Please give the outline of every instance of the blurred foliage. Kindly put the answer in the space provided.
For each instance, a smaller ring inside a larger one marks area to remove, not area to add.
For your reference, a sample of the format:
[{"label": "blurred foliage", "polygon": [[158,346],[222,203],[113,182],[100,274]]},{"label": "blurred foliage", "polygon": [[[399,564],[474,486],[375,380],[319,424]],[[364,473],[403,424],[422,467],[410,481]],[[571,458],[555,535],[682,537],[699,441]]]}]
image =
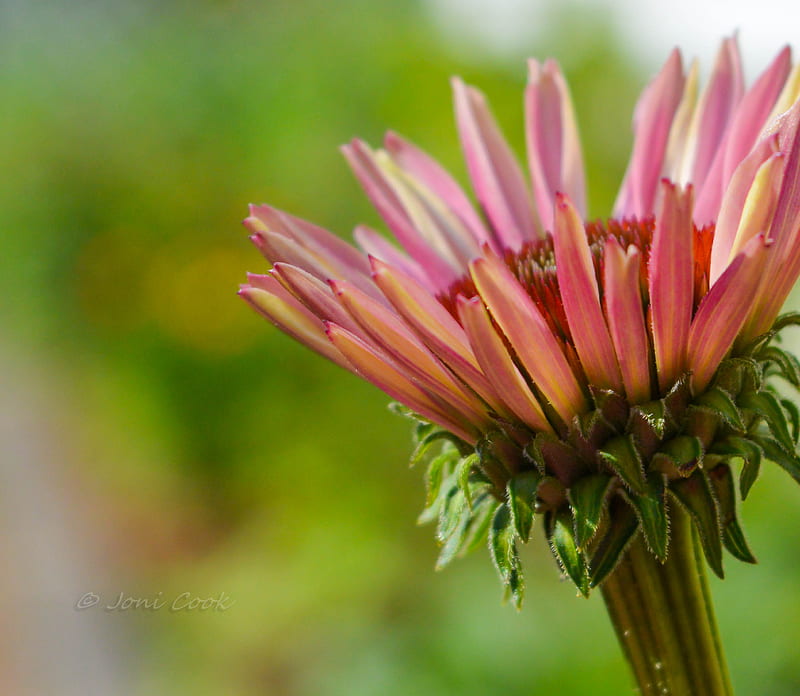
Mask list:
[{"label": "blurred foliage", "polygon": [[[495,65],[484,56],[446,48],[416,3],[307,0],[96,3],[4,3],[0,25],[0,87],[4,95],[0,139],[7,177],[1,190],[0,299],[7,341],[43,366],[63,433],[64,470],[81,486],[81,503],[103,527],[110,559],[128,585],[106,591],[227,593],[237,602],[227,613],[194,615],[108,616],[118,630],[133,631],[140,693],[325,695],[396,694],[586,694],[625,694],[629,681],[599,600],[577,601],[540,542],[532,544],[528,601],[521,615],[499,605],[500,591],[484,553],[434,575],[435,548],[429,530],[413,526],[423,496],[417,472],[407,472],[408,426],[385,410],[385,396],[313,356],[256,318],[233,293],[247,270],[264,272],[265,264],[237,225],[250,201],[268,201],[347,235],[357,222],[378,223],[335,148],[357,134],[375,145],[388,127],[414,139],[464,179],[449,102],[448,77],[456,73],[485,90],[514,146],[523,154],[522,109],[525,55],[513,66]],[[770,474],[744,510],[757,554],[770,559],[768,569],[731,568],[732,579],[718,589],[721,619],[740,693],[795,694],[799,679],[789,646],[796,630],[772,631],[769,620],[797,618],[795,564],[784,551],[799,518],[774,511],[798,506],[798,496]],[[630,111],[647,72],[630,60],[601,16],[582,16],[571,6],[555,14],[547,45],[530,47],[530,55],[555,54],[566,66],[586,147],[593,216],[609,210],[628,156]],[[740,621],[765,641],[756,645],[738,635]],[[742,604],[742,591],[758,598]]]}]

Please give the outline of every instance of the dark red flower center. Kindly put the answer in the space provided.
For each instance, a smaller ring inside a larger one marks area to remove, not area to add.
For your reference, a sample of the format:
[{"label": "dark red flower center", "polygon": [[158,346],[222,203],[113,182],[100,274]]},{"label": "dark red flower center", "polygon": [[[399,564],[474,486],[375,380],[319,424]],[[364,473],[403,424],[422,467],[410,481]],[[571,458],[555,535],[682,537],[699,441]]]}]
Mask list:
[{"label": "dark red flower center", "polygon": [[[571,343],[571,337],[559,290],[552,236],[548,234],[545,238],[527,242],[518,250],[505,249],[504,256],[505,263],[528,293],[554,333],[566,343]],[[629,218],[620,220],[596,221],[587,223],[585,227],[602,301],[603,285],[604,250],[606,239],[613,236],[625,250],[633,244],[640,252],[640,285],[645,308],[649,305],[648,276],[648,267],[653,236],[656,224],[655,218],[651,216],[643,219]],[[693,251],[695,271],[695,308],[707,291],[711,245],[716,227],[712,224],[701,228],[695,227]],[[470,299],[478,294],[470,275],[466,273],[437,298],[457,319],[456,300],[460,294]]]}]

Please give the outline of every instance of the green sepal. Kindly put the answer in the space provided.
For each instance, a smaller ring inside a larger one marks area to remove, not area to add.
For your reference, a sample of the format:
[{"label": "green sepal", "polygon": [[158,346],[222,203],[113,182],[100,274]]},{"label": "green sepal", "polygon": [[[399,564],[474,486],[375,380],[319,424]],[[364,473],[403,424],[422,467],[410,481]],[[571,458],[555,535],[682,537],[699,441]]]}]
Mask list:
[{"label": "green sepal", "polygon": [[653,472],[648,476],[646,492],[640,495],[626,494],[638,516],[646,544],[653,555],[662,563],[667,559],[669,540],[669,519],[667,505],[665,475]]},{"label": "green sepal", "polygon": [[584,556],[576,544],[571,516],[567,510],[563,510],[547,512],[546,519],[547,537],[554,555],[562,569],[573,582],[584,597],[588,597],[589,591],[589,579],[588,570]]},{"label": "green sepal", "polygon": [[682,434],[663,443],[659,451],[652,456],[652,468],[663,473],[671,473],[669,469],[673,469],[682,477],[687,477],[694,471],[703,458],[703,447],[699,438]]},{"label": "green sepal", "polygon": [[695,404],[708,409],[720,417],[727,423],[738,430],[744,430],[745,426],[742,420],[742,416],[739,409],[729,393],[725,390],[719,387],[712,387],[695,399]]},{"label": "green sepal", "polygon": [[453,450],[446,450],[430,460],[424,477],[426,489],[426,496],[425,507],[428,508],[433,505],[439,495],[443,481],[450,474],[450,465],[457,458],[457,453]]},{"label": "green sepal", "polygon": [[743,371],[748,368],[745,364],[751,362],[749,359],[737,358],[729,358],[720,364],[714,376],[712,385],[721,389],[735,397],[741,392],[743,385]]},{"label": "green sepal", "polygon": [[800,460],[792,447],[788,452],[778,441],[766,436],[755,436],[754,439],[762,449],[766,458],[782,467],[791,475],[794,480],[800,483]]},{"label": "green sepal", "polygon": [[572,509],[574,521],[575,542],[582,551],[595,535],[603,513],[608,493],[614,480],[612,476],[604,474],[597,474],[579,479],[568,489],[567,496]]},{"label": "green sepal", "polygon": [[789,416],[792,428],[791,433],[793,445],[797,445],[800,434],[800,412],[794,402],[788,399],[781,398],[779,401],[783,409]]},{"label": "green sepal", "polygon": [[469,506],[463,493],[456,484],[447,491],[439,511],[439,518],[436,533],[436,537],[439,542],[444,544],[457,529],[462,520],[462,517],[465,510],[469,514]]},{"label": "green sepal", "polygon": [[774,395],[764,390],[758,392],[748,391],[743,392],[737,400],[740,406],[746,408],[765,419],[770,430],[777,440],[788,450],[793,450],[795,444],[789,431],[785,413]]},{"label": "green sepal", "polygon": [[721,528],[718,507],[710,484],[704,470],[698,469],[688,478],[671,481],[670,491],[679,503],[685,508],[692,518],[699,533],[702,548],[707,561],[712,569],[720,578],[724,577],[722,562]]},{"label": "green sepal", "polygon": [[735,485],[730,467],[726,464],[721,464],[708,472],[708,478],[713,488],[719,508],[719,513],[722,530],[722,541],[728,551],[735,557],[747,563],[757,563],[756,559],[749,548],[737,517]]},{"label": "green sepal", "polygon": [[629,406],[624,396],[610,389],[601,389],[590,385],[590,390],[596,413],[610,428],[617,432],[623,432],[629,415]]},{"label": "green sepal", "polygon": [[618,436],[607,441],[597,453],[601,463],[612,469],[627,487],[637,494],[645,494],[647,490],[647,483],[641,458],[629,436]]},{"label": "green sepal", "polygon": [[665,408],[665,415],[668,429],[672,432],[676,432],[680,430],[683,424],[684,414],[692,398],[691,387],[691,376],[688,374],[684,374],[676,381],[662,400]]},{"label": "green sepal", "polygon": [[493,514],[498,503],[488,490],[478,490],[470,507],[466,505],[461,508],[455,528],[442,546],[436,565],[436,570],[441,570],[457,556],[467,555],[484,541]]},{"label": "green sepal", "polygon": [[525,448],[525,455],[529,461],[533,462],[538,470],[542,475],[551,474],[564,483],[585,472],[586,466],[584,462],[579,456],[574,447],[550,433],[540,432],[535,437]]},{"label": "green sepal", "polygon": [[433,445],[438,441],[443,439],[448,440],[452,438],[451,434],[429,423],[420,423],[415,429],[416,439],[416,444],[409,461],[409,467],[413,468],[420,463]]},{"label": "green sepal", "polygon": [[743,461],[743,466],[740,475],[739,483],[742,500],[746,499],[752,486],[755,482],[759,474],[763,450],[758,444],[746,438],[735,436],[730,436],[722,440],[714,443],[708,452],[729,457],[740,457]]},{"label": "green sepal", "polygon": [[759,361],[773,363],[777,369],[777,373],[779,374],[790,383],[796,387],[800,387],[800,363],[794,355],[775,346],[766,346],[759,351],[758,356]]},{"label": "green sepal", "polygon": [[519,558],[515,542],[516,533],[514,529],[509,509],[506,504],[501,504],[495,511],[489,530],[489,546],[492,559],[507,593],[511,598],[517,608],[521,608],[524,592],[524,585]]},{"label": "green sepal", "polygon": [[537,490],[542,477],[537,471],[528,471],[517,475],[509,480],[507,487],[507,494],[508,504],[514,528],[517,534],[523,542],[528,542],[534,515],[534,510]]},{"label": "green sepal", "polygon": [[468,555],[481,545],[485,544],[489,527],[496,509],[500,504],[492,494],[488,492],[478,494],[473,505],[472,512],[469,523],[465,531],[461,546],[457,554],[460,557]]},{"label": "green sepal", "polygon": [[593,551],[590,563],[590,587],[594,588],[601,584],[616,567],[634,536],[639,526],[639,520],[632,507],[616,495],[609,504],[607,514],[607,524],[598,540],[597,546]]},{"label": "green sepal", "polygon": [[441,570],[454,558],[463,544],[465,535],[471,518],[471,508],[466,504],[454,508],[452,516],[453,522],[452,529],[444,540],[435,566],[436,570]]},{"label": "green sepal", "polygon": [[468,506],[472,506],[472,492],[470,484],[470,475],[473,469],[479,462],[479,457],[475,452],[460,459],[456,467],[455,474],[458,485],[465,497]]},{"label": "green sepal", "polygon": [[662,401],[658,400],[635,406],[631,409],[627,428],[643,458],[648,460],[658,448],[666,433],[666,426],[665,407]]},{"label": "green sepal", "polygon": [[792,325],[796,326],[800,325],[800,312],[787,312],[777,317],[771,328],[771,333],[776,334],[788,326]]}]

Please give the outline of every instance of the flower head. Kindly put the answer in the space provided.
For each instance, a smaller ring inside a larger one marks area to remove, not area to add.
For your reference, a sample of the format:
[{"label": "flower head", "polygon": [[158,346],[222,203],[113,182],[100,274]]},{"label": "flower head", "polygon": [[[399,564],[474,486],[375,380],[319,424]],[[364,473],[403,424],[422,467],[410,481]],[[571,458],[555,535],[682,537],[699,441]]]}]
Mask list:
[{"label": "flower head", "polygon": [[478,89],[453,80],[457,125],[478,210],[454,179],[423,151],[392,132],[377,151],[357,139],[342,149],[353,171],[400,246],[363,225],[354,231],[361,253],[320,227],[268,206],[253,206],[245,223],[255,244],[273,265],[268,275],[251,275],[239,294],[275,325],[309,347],[376,385],[419,418],[417,458],[439,446],[428,468],[428,518],[438,517],[443,564],[487,536],[503,582],[518,600],[522,589],[515,541],[528,539],[534,512],[544,516],[545,533],[561,566],[584,594],[608,575],[632,536],[640,530],[656,557],[667,556],[669,504],[686,507],[700,530],[709,564],[721,575],[721,545],[743,560],[753,560],[738,526],[731,463],[744,460],[740,489],[745,496],[763,455],[798,475],[800,469],[787,423],[798,411],[775,397],[764,378],[776,371],[797,384],[800,370],[791,355],[769,344],[779,310],[800,272],[800,73],[785,48],[746,90],[735,38],[724,41],[708,83],[699,94],[696,64],[686,70],[676,50],[641,96],[635,112],[633,153],[612,215],[606,222],[586,221],[584,171],[574,111],[566,83],[556,62],[531,62],[525,102],[529,177],[523,172]]}]

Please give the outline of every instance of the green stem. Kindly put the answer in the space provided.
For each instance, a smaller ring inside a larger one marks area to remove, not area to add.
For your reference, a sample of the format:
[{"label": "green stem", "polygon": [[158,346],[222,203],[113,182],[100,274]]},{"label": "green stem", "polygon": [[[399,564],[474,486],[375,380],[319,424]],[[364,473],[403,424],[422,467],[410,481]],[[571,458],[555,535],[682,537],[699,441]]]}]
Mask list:
[{"label": "green stem", "polygon": [[641,694],[647,696],[732,696],[733,692],[718,633],[705,572],[705,565],[697,537],[686,514],[675,506],[671,511],[671,539],[668,560],[663,564],[659,563],[648,550],[640,534],[618,566],[602,585],[602,594],[617,635],[633,672]]}]

